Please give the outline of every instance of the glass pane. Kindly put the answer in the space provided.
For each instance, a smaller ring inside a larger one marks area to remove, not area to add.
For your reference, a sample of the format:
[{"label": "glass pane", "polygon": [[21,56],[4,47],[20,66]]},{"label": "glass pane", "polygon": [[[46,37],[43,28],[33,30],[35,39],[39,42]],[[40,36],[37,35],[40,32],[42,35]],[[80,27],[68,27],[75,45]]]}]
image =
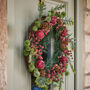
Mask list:
[{"label": "glass pane", "polygon": [[90,76],[86,76],[85,79],[85,86],[90,86]]},{"label": "glass pane", "polygon": [[90,36],[86,35],[85,36],[85,50],[86,52],[90,52]]},{"label": "glass pane", "polygon": [[90,23],[89,25],[90,21],[90,12],[86,12],[85,15],[85,28],[84,26],[85,29],[84,30],[89,33],[90,33]]},{"label": "glass pane", "polygon": [[90,9],[90,0],[87,0],[87,8]]},{"label": "glass pane", "polygon": [[89,73],[90,71],[90,56],[89,54],[85,62],[85,73]]}]

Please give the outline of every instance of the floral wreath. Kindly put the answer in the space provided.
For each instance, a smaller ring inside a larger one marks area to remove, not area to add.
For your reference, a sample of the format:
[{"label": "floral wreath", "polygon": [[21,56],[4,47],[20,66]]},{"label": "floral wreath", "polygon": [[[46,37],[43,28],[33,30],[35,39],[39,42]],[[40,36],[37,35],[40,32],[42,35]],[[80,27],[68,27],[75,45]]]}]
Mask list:
[{"label": "floral wreath", "polygon": [[[49,11],[48,12],[47,16],[44,16],[43,14],[45,7],[44,1],[41,1],[39,4],[39,8],[40,14],[38,19],[34,21],[34,22],[31,26],[28,33],[28,37],[26,41],[24,43],[24,54],[28,69],[28,71],[32,74],[33,78],[33,81],[34,85],[35,85],[46,90],[47,90],[48,86],[48,85],[53,84],[53,86],[61,88],[61,83],[63,83],[63,77],[65,73],[66,77],[68,74],[69,76],[68,65],[70,65],[73,72],[75,72],[74,71],[71,59],[73,59],[72,55],[73,45],[73,38],[71,38],[71,34],[68,33],[69,31],[67,27],[68,25],[72,25],[73,23],[74,22],[70,19],[66,19],[66,13],[62,11],[62,12],[59,11],[63,8],[65,8],[65,5],[59,5],[54,8],[53,8]],[[54,53],[52,58],[48,58],[48,50],[49,52],[48,46],[50,43],[50,41],[53,34],[54,42],[54,46],[56,46],[54,52]],[[68,48],[71,46],[71,49]]]}]

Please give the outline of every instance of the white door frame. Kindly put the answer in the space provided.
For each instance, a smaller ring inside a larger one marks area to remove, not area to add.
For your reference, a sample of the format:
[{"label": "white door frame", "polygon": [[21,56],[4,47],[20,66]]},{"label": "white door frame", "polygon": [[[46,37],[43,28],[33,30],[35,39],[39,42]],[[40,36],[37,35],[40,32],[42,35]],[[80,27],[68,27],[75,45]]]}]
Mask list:
[{"label": "white door frame", "polygon": [[75,60],[76,58],[75,65],[76,72],[75,79],[75,90],[83,90],[83,83],[84,71],[84,67],[83,69],[84,65],[83,67],[84,63],[83,62],[84,58],[84,54],[83,51],[84,53],[83,42],[83,24],[84,26],[83,21],[84,23],[83,19],[84,13],[83,12],[84,4],[84,0],[74,0],[75,5],[74,9],[75,8],[74,12],[75,10],[75,35],[76,39],[75,52]]}]

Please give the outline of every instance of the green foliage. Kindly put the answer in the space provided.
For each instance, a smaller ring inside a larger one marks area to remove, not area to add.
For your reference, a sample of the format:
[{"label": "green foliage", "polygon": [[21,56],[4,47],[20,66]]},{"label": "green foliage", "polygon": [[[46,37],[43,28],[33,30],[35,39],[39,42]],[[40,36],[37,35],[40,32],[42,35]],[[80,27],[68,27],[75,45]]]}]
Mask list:
[{"label": "green foliage", "polygon": [[29,55],[29,59],[28,63],[31,63],[32,59],[32,54]]},{"label": "green foliage", "polygon": [[40,75],[40,73],[36,67],[34,70],[34,75],[35,77],[39,77]]},{"label": "green foliage", "polygon": [[51,21],[51,17],[47,16],[49,17],[46,17],[45,21],[50,22]]},{"label": "green foliage", "polygon": [[69,75],[69,71],[66,71],[65,74],[67,77]]},{"label": "green foliage", "polygon": [[26,47],[25,48],[26,51],[30,51],[32,49],[28,46]]},{"label": "green foliage", "polygon": [[46,6],[43,1],[43,4],[41,1],[38,6],[39,13],[39,17],[42,17],[43,15],[44,10],[46,9]]},{"label": "green foliage", "polygon": [[60,82],[54,82],[52,83],[54,87],[58,87]]},{"label": "green foliage", "polygon": [[73,72],[75,73],[75,70],[72,64],[70,62],[70,66]]},{"label": "green foliage", "polygon": [[69,25],[73,25],[74,23],[72,19],[70,17],[69,19],[65,18],[63,19],[62,19],[64,24]]},{"label": "green foliage", "polygon": [[38,29],[38,27],[37,26],[33,26],[32,30],[35,31],[39,30]]},{"label": "green foliage", "polygon": [[50,79],[46,79],[46,84],[48,85],[52,84],[51,83]]},{"label": "green foliage", "polygon": [[30,45],[30,41],[28,40],[27,40],[24,42],[24,46],[27,47]]},{"label": "green foliage", "polygon": [[48,16],[51,17],[51,11],[48,11]]},{"label": "green foliage", "polygon": [[40,21],[35,21],[35,24],[39,29],[40,25]]},{"label": "green foliage", "polygon": [[64,4],[60,4],[62,5],[58,5],[54,8],[55,12],[57,10],[61,10],[61,9],[66,7],[66,5]]},{"label": "green foliage", "polygon": [[35,81],[36,83],[37,84],[42,88],[46,87],[46,78],[44,77],[37,77]]},{"label": "green foliage", "polygon": [[29,55],[29,51],[24,50],[24,55],[27,56]]},{"label": "green foliage", "polygon": [[29,71],[32,72],[35,68],[34,64],[32,63],[30,63],[29,66]]},{"label": "green foliage", "polygon": [[67,15],[66,14],[65,12],[61,12],[61,18],[63,18]]},{"label": "green foliage", "polygon": [[48,86],[46,86],[42,89],[44,90],[48,90]]}]

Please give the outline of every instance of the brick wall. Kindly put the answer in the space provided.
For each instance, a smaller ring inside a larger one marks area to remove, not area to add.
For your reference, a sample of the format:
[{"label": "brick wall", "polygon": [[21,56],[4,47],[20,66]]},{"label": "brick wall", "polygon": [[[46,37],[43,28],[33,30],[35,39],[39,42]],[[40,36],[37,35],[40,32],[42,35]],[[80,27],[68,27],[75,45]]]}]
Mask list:
[{"label": "brick wall", "polygon": [[6,78],[7,74],[6,76],[7,66],[7,62],[6,57],[7,59],[7,53],[6,55],[7,51],[7,44],[8,40],[7,29],[7,17],[6,19],[7,15],[6,6],[7,8],[6,4],[6,0],[0,0],[0,90],[5,90],[6,88],[6,82],[7,82]]}]

